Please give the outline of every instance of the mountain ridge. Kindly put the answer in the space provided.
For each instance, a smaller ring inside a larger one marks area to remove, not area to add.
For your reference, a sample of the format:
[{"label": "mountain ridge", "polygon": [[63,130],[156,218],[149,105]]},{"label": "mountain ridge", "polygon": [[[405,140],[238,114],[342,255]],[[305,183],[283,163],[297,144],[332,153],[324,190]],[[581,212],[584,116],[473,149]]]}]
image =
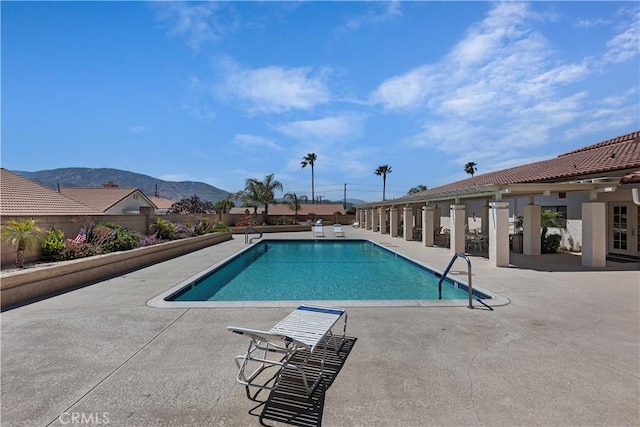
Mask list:
[{"label": "mountain ridge", "polygon": [[193,181],[167,181],[147,175],[119,169],[103,168],[69,167],[31,172],[14,170],[13,172],[53,189],[69,187],[87,187],[91,188],[102,187],[106,184],[111,183],[128,188],[138,188],[148,197],[158,196],[169,199],[175,202],[195,195],[206,201],[214,202],[226,198],[231,193],[206,183]]}]

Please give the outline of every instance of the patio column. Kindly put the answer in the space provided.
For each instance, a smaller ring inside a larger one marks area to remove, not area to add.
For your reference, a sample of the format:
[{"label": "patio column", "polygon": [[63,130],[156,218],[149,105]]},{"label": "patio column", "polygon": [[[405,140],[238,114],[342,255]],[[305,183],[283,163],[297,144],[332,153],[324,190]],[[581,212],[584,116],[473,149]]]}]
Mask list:
[{"label": "patio column", "polygon": [[487,200],[485,204],[481,207],[481,234],[485,236],[489,235],[488,234],[489,226],[489,201]]},{"label": "patio column", "polygon": [[604,202],[583,202],[582,207],[582,265],[589,267],[606,267],[606,255],[607,251],[606,234],[606,207]]},{"label": "patio column", "polygon": [[392,207],[390,211],[390,234],[393,238],[398,236],[398,211],[396,207]]},{"label": "patio column", "polygon": [[365,229],[367,230],[371,230],[372,225],[371,224],[371,209],[366,209],[365,212]]},{"label": "patio column", "polygon": [[524,206],[523,215],[523,226],[524,230],[523,239],[523,255],[541,255],[541,205],[529,204]]},{"label": "patio column", "polygon": [[372,226],[372,231],[374,232],[378,232],[378,228],[379,216],[378,208],[374,208],[373,210],[372,208],[372,222],[371,220]]},{"label": "patio column", "polygon": [[490,210],[489,215],[489,260],[491,264],[497,267],[509,267],[509,206],[508,202],[499,202],[495,201],[489,203]]},{"label": "patio column", "polygon": [[441,210],[438,206],[434,207],[434,214],[433,212],[434,218],[434,229],[440,231],[441,227]]},{"label": "patio column", "polygon": [[434,244],[434,216],[435,208],[432,206],[424,206],[422,209],[422,221],[423,225],[422,232],[422,241],[425,247],[432,247]]},{"label": "patio column", "polygon": [[380,210],[380,230],[381,234],[388,234],[387,224],[388,222],[388,209],[383,207]]},{"label": "patio column", "polygon": [[450,217],[451,221],[450,238],[450,248],[453,253],[465,253],[466,246],[465,235],[465,205],[450,205]]},{"label": "patio column", "polygon": [[413,240],[413,209],[411,206],[405,206],[403,209],[403,235],[405,241],[409,241]]}]

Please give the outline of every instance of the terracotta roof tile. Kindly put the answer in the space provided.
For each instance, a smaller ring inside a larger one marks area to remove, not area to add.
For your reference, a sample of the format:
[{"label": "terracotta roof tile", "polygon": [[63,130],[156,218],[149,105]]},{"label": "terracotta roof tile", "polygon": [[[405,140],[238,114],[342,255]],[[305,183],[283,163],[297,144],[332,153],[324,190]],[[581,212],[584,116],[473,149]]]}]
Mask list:
[{"label": "terracotta roof tile", "polygon": [[637,131],[575,150],[550,159],[479,175],[400,198],[399,200],[406,200],[418,199],[422,196],[432,195],[449,191],[469,189],[485,185],[502,185],[527,183],[559,182],[579,179],[597,174],[602,174],[640,168],[640,131]]},{"label": "terracotta roof tile", "polygon": [[97,210],[65,196],[49,188],[21,176],[4,168],[0,168],[0,215],[7,216],[35,216],[58,215],[92,215],[101,214]]},{"label": "terracotta roof tile", "polygon": [[159,209],[170,209],[175,202],[172,200],[166,198],[158,197],[149,197],[150,201],[155,204],[155,206]]}]

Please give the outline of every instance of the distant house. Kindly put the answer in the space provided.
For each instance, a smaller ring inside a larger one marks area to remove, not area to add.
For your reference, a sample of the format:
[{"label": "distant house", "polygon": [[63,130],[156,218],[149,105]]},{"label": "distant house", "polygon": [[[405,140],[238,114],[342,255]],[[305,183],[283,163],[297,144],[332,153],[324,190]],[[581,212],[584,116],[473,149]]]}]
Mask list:
[{"label": "distant house", "polygon": [[91,207],[107,215],[137,214],[140,213],[140,208],[150,208],[155,210],[157,207],[143,192],[136,188],[127,188],[114,186],[110,183],[103,187],[89,188],[60,188],[60,193],[65,196]]},{"label": "distant house", "polygon": [[[335,214],[344,215],[345,211],[342,204],[302,204],[298,212],[298,216],[303,217],[314,215],[317,216],[331,216]],[[268,211],[270,216],[294,216],[295,211],[286,204],[284,203],[280,203],[276,204],[269,204]],[[247,212],[252,215],[254,212],[254,208],[240,207],[232,207],[229,212],[231,214],[246,214]],[[257,214],[262,214],[264,210],[263,205],[257,209]]]},{"label": "distant house", "polygon": [[475,230],[484,237],[490,262],[496,266],[509,266],[509,238],[515,231],[512,224],[516,218],[523,218],[523,254],[533,256],[541,254],[541,211],[560,212],[565,220],[565,226],[556,230],[561,236],[563,248],[582,252],[583,266],[604,267],[607,257],[626,257],[640,260],[640,204],[638,176],[640,172],[640,130],[577,149],[554,158],[475,176],[397,199],[364,204],[357,207],[357,217],[361,227],[374,231],[402,237],[407,240],[421,240],[425,246],[434,246],[439,233],[446,231],[448,246],[453,253],[465,252],[468,231]]},{"label": "distant house", "polygon": [[171,208],[175,202],[170,199],[159,197],[149,197],[150,201],[156,206],[155,213],[158,214],[166,214]]}]

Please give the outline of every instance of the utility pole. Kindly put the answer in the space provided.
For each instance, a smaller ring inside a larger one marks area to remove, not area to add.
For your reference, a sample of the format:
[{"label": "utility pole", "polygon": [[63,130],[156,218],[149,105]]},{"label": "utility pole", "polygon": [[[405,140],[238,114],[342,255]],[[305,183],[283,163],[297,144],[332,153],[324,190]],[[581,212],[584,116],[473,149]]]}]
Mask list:
[{"label": "utility pole", "polygon": [[347,185],[345,182],[344,187],[343,205],[343,209],[347,210]]}]

